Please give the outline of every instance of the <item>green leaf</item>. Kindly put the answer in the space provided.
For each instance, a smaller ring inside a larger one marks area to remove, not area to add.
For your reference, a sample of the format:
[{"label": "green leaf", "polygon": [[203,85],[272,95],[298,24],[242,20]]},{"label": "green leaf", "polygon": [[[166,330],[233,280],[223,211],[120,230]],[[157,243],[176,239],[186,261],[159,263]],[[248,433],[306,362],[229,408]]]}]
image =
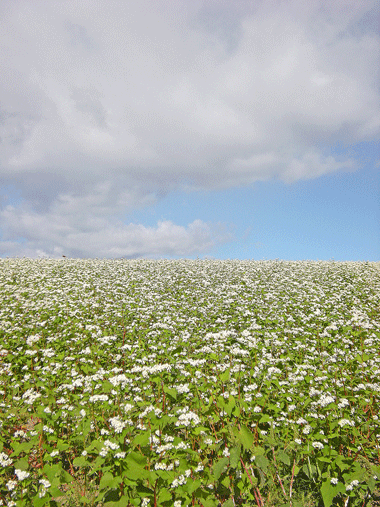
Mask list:
[{"label": "green leaf", "polygon": [[161,490],[158,497],[160,502],[172,501],[172,496],[170,492],[166,489],[161,489]]},{"label": "green leaf", "polygon": [[190,481],[189,481],[184,485],[182,486],[183,490],[190,495],[201,486],[202,483],[201,480],[192,481],[194,480]]},{"label": "green leaf", "polygon": [[14,450],[14,451],[11,455],[11,457],[17,456],[23,452],[27,453],[33,446],[34,444],[33,440],[28,442],[19,443],[17,442],[11,444]]},{"label": "green leaf", "polygon": [[109,501],[108,504],[109,505],[113,507],[127,507],[130,503],[130,502],[127,496],[122,496],[118,501],[110,503]]},{"label": "green leaf", "polygon": [[332,504],[334,498],[337,494],[337,488],[333,485],[331,483],[329,478],[328,480],[323,483],[320,489],[324,504],[324,507],[330,507]]},{"label": "green leaf", "polygon": [[69,448],[69,444],[66,443],[61,440],[60,439],[57,443],[57,450],[62,451],[67,450]]},{"label": "green leaf", "polygon": [[350,468],[350,465],[345,462],[346,460],[345,456],[339,455],[335,457],[334,464],[338,466],[339,467],[341,471],[343,471]]},{"label": "green leaf", "polygon": [[149,434],[148,432],[145,432],[141,433],[134,438],[131,445],[135,447],[139,446],[137,445],[144,446],[145,446],[149,444]]},{"label": "green leaf", "polygon": [[164,392],[169,395],[176,400],[177,398],[177,394],[178,394],[176,389],[167,387],[168,386],[164,386]]},{"label": "green leaf", "polygon": [[33,506],[37,507],[41,507],[48,504],[50,501],[50,496],[47,495],[47,496],[40,498],[39,497],[37,494],[34,498],[33,496]]},{"label": "green leaf", "polygon": [[256,456],[254,463],[265,472],[267,471],[267,468],[269,464],[269,460],[264,456],[262,455]]},{"label": "green leaf", "polygon": [[216,403],[218,407],[224,410],[225,408],[226,403],[223,397],[222,396],[218,396],[217,402]]},{"label": "green leaf", "polygon": [[51,484],[56,476],[56,475],[60,475],[63,471],[60,465],[58,464],[48,465],[50,464],[45,464],[42,470],[46,475]]},{"label": "green leaf", "polygon": [[254,436],[248,428],[244,425],[242,425],[240,430],[239,433],[240,441],[243,446],[246,450],[250,449],[253,444],[254,440]]},{"label": "green leaf", "polygon": [[279,453],[277,455],[277,459],[286,465],[290,465],[290,459],[288,455],[283,451],[279,451]]},{"label": "green leaf", "polygon": [[102,385],[102,392],[107,393],[111,391],[114,387],[112,383],[107,380],[105,380]]},{"label": "green leaf", "polygon": [[234,503],[232,499],[233,498],[229,498],[226,502],[223,503],[223,507],[234,507]]},{"label": "green leaf", "polygon": [[231,482],[230,478],[227,474],[221,482],[221,484],[227,488],[228,489],[230,488]]},{"label": "green leaf", "polygon": [[229,461],[229,458],[225,457],[222,457],[218,462],[214,464],[212,468],[213,470],[213,475],[216,481],[217,480],[218,480],[222,474],[224,470],[224,468],[228,465]]},{"label": "green leaf", "polygon": [[27,459],[23,458],[14,463],[14,465],[15,469],[19,469],[23,471],[27,471],[29,466],[28,461]]},{"label": "green leaf", "polygon": [[[49,488],[49,494],[53,497],[57,497],[62,496],[62,492],[57,486],[53,485]],[[60,484],[59,481],[58,484]]]},{"label": "green leaf", "polygon": [[156,483],[155,482],[158,478],[159,477],[155,470],[145,470],[145,478],[152,484]]},{"label": "green leaf", "polygon": [[254,456],[258,456],[266,454],[265,453],[265,449],[263,447],[259,446],[255,446],[254,448],[253,446],[252,452]]},{"label": "green leaf", "polygon": [[127,461],[132,464],[131,465],[131,466],[135,466],[135,462],[136,463],[140,465],[143,466],[147,464],[147,457],[139,453],[132,451],[128,453],[127,457]]},{"label": "green leaf", "polygon": [[207,434],[210,430],[209,428],[201,426],[197,426],[193,431],[192,433],[196,436],[200,434],[202,432],[206,432]]},{"label": "green leaf", "polygon": [[102,477],[100,481],[99,488],[100,490],[117,488],[121,481],[123,480],[119,477],[114,477],[110,472],[106,472]]},{"label": "green leaf", "polygon": [[209,497],[205,499],[202,499],[202,503],[203,507],[216,507],[220,504],[219,503],[218,501],[213,499]]},{"label": "green leaf", "polygon": [[373,493],[376,487],[376,482],[372,475],[367,479],[367,484],[369,489],[371,493]]},{"label": "green leaf", "polygon": [[147,473],[147,471],[142,467],[136,464],[132,465],[132,468],[128,468],[125,472],[126,477],[131,480],[135,482],[144,479],[146,479]]},{"label": "green leaf", "polygon": [[75,466],[81,467],[86,465],[87,463],[86,458],[84,456],[81,456],[74,458],[73,463],[74,467]]},{"label": "green leaf", "polygon": [[227,415],[231,415],[232,412],[236,405],[235,398],[231,396],[230,395],[227,405],[225,407],[225,411],[229,414]]},{"label": "green leaf", "polygon": [[310,480],[311,479],[316,475],[317,471],[317,469],[315,465],[311,464],[309,469],[308,463],[302,466],[303,473],[304,472]]},{"label": "green leaf", "polygon": [[321,456],[322,457],[318,457],[317,460],[320,462],[325,462],[330,463],[332,460],[333,459],[329,458]]},{"label": "green leaf", "polygon": [[241,447],[240,445],[235,445],[230,451],[230,466],[235,469],[236,468],[237,468],[240,461]]},{"label": "green leaf", "polygon": [[230,379],[230,370],[229,368],[223,372],[220,376],[220,379],[222,383],[228,382]]}]

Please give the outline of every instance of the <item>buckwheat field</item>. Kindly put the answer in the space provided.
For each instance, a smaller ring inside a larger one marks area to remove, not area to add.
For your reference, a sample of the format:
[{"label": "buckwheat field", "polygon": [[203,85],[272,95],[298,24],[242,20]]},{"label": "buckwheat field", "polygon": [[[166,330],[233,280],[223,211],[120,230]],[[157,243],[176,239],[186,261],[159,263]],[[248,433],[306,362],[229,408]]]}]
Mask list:
[{"label": "buckwheat field", "polygon": [[321,261],[153,260],[0,259],[0,506],[165,506],[352,507],[380,505],[380,428],[379,417],[380,377],[380,273],[373,263]]}]

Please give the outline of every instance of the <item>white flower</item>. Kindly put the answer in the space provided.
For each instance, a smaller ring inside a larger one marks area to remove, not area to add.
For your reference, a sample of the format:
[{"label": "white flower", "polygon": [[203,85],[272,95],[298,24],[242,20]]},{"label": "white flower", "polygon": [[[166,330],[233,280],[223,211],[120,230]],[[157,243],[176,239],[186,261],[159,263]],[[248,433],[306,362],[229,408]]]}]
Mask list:
[{"label": "white flower", "polygon": [[259,406],[255,406],[253,410],[256,414],[257,413],[261,412],[261,407]]},{"label": "white flower", "polygon": [[119,445],[108,440],[107,439],[104,443],[104,447],[105,446],[113,450],[115,450],[119,448],[120,447]]},{"label": "white flower", "polygon": [[98,401],[108,401],[109,398],[108,395],[92,395],[94,396],[90,396],[89,401],[90,403],[94,403]]},{"label": "white flower", "polygon": [[189,444],[184,442],[179,442],[181,443],[177,444],[176,449],[181,449],[185,450],[189,448]]},{"label": "white flower", "polygon": [[316,441],[312,443],[312,446],[317,449],[323,449],[324,445],[320,442],[318,441]]},{"label": "white flower", "polygon": [[22,399],[25,401],[23,402],[30,405],[33,404],[36,399],[42,396],[41,395],[41,394],[33,391],[35,390],[32,388],[28,390],[23,394]]},{"label": "white flower", "polygon": [[349,406],[350,404],[348,400],[344,398],[342,398],[340,402],[339,402],[337,406],[339,407],[337,408],[344,408],[345,406]]},{"label": "white flower", "polygon": [[178,487],[179,485],[183,485],[187,482],[185,477],[184,475],[180,475],[178,478],[174,479],[171,485],[172,488]]},{"label": "white flower", "polygon": [[23,471],[19,469],[15,469],[15,473],[17,476],[19,481],[21,481],[29,477],[31,473]]},{"label": "white flower", "polygon": [[187,411],[189,412],[181,413],[178,419],[175,424],[177,426],[183,425],[185,426],[189,426],[192,421],[194,425],[196,425],[200,424],[200,419],[197,414],[191,411]]},{"label": "white flower", "polygon": [[0,466],[6,467],[4,466],[10,466],[12,464],[12,460],[9,459],[7,454],[3,452],[0,452]]},{"label": "white flower", "polygon": [[147,507],[150,502],[150,499],[146,497],[144,498],[143,498],[141,503],[141,507]]},{"label": "white flower", "polygon": [[34,342],[35,343],[38,342],[40,338],[40,336],[36,335],[30,335],[26,340],[26,342],[28,346],[32,346]]},{"label": "white flower", "polygon": [[115,458],[122,459],[125,457],[126,453],[127,452],[118,452],[120,453],[116,453],[115,456],[114,454]]},{"label": "white flower", "polygon": [[46,493],[46,489],[43,487],[42,487],[38,494],[39,496],[39,498],[41,498],[45,497]]},{"label": "white flower", "polygon": [[223,450],[223,456],[228,457],[230,456],[230,453],[227,447]]},{"label": "white flower", "polygon": [[302,440],[297,438],[293,441],[299,445],[303,444],[302,443]]},{"label": "white flower", "polygon": [[52,485],[51,484],[48,480],[44,479],[40,479],[39,482],[39,483],[43,485],[43,487],[48,488]]},{"label": "white flower", "polygon": [[193,471],[198,472],[205,470],[204,469],[204,468],[203,464],[199,464],[195,470]]},{"label": "white flower", "polygon": [[154,467],[156,471],[157,470],[167,470],[167,467],[165,463],[156,463]]},{"label": "white flower", "polygon": [[311,427],[310,425],[306,425],[303,429],[303,434],[309,434],[311,431]]},{"label": "white flower", "polygon": [[189,385],[190,384],[181,384],[175,387],[178,393],[186,393],[190,392]]},{"label": "white flower", "polygon": [[338,483],[338,479],[336,478],[331,478],[330,482],[332,483],[330,484],[336,485]]},{"label": "white flower", "polygon": [[51,457],[55,457],[55,456],[59,455],[59,451],[55,450],[51,452],[50,455]]},{"label": "white flower", "polygon": [[86,413],[84,409],[83,408],[80,412],[80,415],[83,417],[87,416],[86,415]]},{"label": "white flower", "polygon": [[341,427],[343,427],[347,425],[352,426],[354,426],[354,422],[347,419],[340,419],[342,420],[338,421],[338,425]]},{"label": "white flower", "polygon": [[181,500],[176,500],[178,501],[175,501],[173,505],[175,506],[173,507],[181,507],[182,503]]},{"label": "white flower", "polygon": [[7,487],[9,491],[11,491],[16,487],[17,483],[17,481],[10,480],[6,483],[6,487]]},{"label": "white flower", "polygon": [[325,407],[330,404],[334,402],[335,402],[335,398],[332,397],[332,396],[325,394],[323,394],[319,400],[318,403],[320,406]]},{"label": "white flower", "polygon": [[120,420],[119,416],[112,418],[109,420],[111,425],[115,430],[116,433],[121,433],[126,425],[126,423],[125,422]]},{"label": "white flower", "polygon": [[174,449],[173,448],[174,446],[170,442],[164,445],[158,446],[156,449],[156,453],[159,454],[164,453],[168,450]]}]

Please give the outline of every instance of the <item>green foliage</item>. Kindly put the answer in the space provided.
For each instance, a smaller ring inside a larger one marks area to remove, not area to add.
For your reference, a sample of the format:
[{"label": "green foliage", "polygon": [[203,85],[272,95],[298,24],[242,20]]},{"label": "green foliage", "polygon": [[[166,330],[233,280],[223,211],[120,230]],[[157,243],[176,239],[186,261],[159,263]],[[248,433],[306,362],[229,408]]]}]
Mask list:
[{"label": "green foliage", "polygon": [[6,505],[15,500],[17,506],[141,506],[149,500],[149,506],[193,505],[215,507],[239,505],[310,507],[343,506],[349,497],[349,507],[358,507],[379,499],[378,414],[380,385],[378,381],[380,337],[380,278],[362,263],[279,263],[268,261],[213,265],[176,262],[172,266],[147,262],[66,261],[64,265],[56,261],[33,262],[26,260],[0,260],[0,288],[3,301],[0,356],[0,386],[2,401],[0,441],[0,500]]}]

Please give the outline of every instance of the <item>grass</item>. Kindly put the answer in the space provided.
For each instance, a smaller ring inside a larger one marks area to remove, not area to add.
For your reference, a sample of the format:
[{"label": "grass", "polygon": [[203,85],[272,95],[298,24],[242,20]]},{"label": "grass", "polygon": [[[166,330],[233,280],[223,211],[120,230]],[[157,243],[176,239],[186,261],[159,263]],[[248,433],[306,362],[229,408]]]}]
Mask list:
[{"label": "grass", "polygon": [[346,507],[380,505],[379,397],[380,393],[380,273],[370,262],[143,260],[36,260],[24,259],[0,259],[0,411],[0,505],[13,506],[171,506]]}]

